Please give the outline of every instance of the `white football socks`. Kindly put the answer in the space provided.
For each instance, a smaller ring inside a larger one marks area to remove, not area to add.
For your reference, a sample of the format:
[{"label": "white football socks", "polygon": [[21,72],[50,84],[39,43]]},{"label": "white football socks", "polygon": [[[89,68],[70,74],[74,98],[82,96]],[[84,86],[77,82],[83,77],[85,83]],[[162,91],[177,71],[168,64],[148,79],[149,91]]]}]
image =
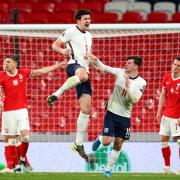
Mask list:
[{"label": "white football socks", "polygon": [[83,138],[85,133],[87,129],[89,119],[89,115],[87,114],[85,114],[81,112],[80,113],[78,117],[77,124],[77,132],[76,139],[75,141],[76,145],[80,145],[80,147],[83,143]]},{"label": "white football socks", "polygon": [[76,76],[73,76],[67,79],[63,85],[54,93],[52,94],[59,98],[62,93],[63,95],[63,92],[76,86],[81,83],[79,77],[75,75]]},{"label": "white football socks", "polygon": [[114,149],[113,148],[109,156],[107,165],[106,170],[107,170],[111,171],[113,167],[118,159],[120,153],[121,152]]}]

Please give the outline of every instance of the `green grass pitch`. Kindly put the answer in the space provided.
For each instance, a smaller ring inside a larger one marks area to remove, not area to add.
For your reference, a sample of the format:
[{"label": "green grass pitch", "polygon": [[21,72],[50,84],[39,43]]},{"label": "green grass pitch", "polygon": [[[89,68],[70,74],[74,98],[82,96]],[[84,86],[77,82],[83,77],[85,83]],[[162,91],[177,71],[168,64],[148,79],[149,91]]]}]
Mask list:
[{"label": "green grass pitch", "polygon": [[104,177],[102,173],[29,173],[25,174],[0,174],[0,179],[5,180],[104,180],[108,179],[115,180],[162,180],[173,180],[177,179],[178,180],[180,179],[180,175],[174,175],[176,174],[168,175],[159,174],[151,173],[114,173],[112,177],[110,178],[108,178]]}]

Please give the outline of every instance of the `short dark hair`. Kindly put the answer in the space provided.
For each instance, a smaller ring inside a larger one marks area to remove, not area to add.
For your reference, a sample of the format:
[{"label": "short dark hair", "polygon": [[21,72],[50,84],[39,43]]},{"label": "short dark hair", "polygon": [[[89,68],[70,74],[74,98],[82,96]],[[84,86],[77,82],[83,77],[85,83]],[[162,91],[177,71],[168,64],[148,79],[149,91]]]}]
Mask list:
[{"label": "short dark hair", "polygon": [[180,56],[178,56],[174,59],[178,59],[176,60],[180,61]]},{"label": "short dark hair", "polygon": [[19,57],[16,55],[9,55],[5,57],[6,58],[4,59],[9,58],[18,63],[19,63]]},{"label": "short dark hair", "polygon": [[142,58],[138,56],[129,56],[128,55],[127,60],[133,59],[134,60],[134,64],[138,65],[138,68],[140,68],[142,64]]},{"label": "short dark hair", "polygon": [[90,15],[92,13],[88,10],[85,10],[84,9],[77,11],[77,12],[75,16],[76,21],[77,20],[81,20],[81,16],[86,15]]}]

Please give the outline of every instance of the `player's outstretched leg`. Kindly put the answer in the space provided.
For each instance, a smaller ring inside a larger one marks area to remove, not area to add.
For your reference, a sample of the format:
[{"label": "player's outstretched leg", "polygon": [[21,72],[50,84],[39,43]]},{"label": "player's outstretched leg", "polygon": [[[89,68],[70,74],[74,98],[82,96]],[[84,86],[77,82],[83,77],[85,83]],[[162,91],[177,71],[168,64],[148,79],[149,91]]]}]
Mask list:
[{"label": "player's outstretched leg", "polygon": [[92,151],[96,151],[99,147],[101,143],[99,139],[99,135],[93,143],[92,146]]},{"label": "player's outstretched leg", "polygon": [[47,98],[47,102],[51,107],[53,106],[55,101],[66,91],[72,88],[77,86],[77,85],[81,83],[81,82],[78,76],[74,75],[76,76],[69,77],[59,89]]},{"label": "player's outstretched leg", "polygon": [[83,158],[88,162],[88,156],[85,152],[84,150],[84,146],[82,144],[82,146],[74,144],[71,148],[72,148],[72,150],[76,152]]},{"label": "player's outstretched leg", "polygon": [[104,173],[104,176],[107,177],[111,177],[112,176],[112,172],[108,170],[107,169]]},{"label": "player's outstretched leg", "polygon": [[50,95],[49,97],[48,95],[47,102],[49,104],[52,108],[54,104],[57,99],[57,96],[53,95]]}]

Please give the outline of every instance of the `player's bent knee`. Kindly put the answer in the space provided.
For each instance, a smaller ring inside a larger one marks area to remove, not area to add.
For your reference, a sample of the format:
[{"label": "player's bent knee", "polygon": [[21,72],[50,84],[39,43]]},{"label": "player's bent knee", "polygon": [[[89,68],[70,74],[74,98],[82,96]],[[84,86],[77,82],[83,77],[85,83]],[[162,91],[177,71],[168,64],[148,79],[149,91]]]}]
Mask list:
[{"label": "player's bent knee", "polygon": [[28,143],[30,139],[29,135],[25,136],[22,137],[22,142],[27,142]]},{"label": "player's bent knee", "polygon": [[89,115],[91,111],[91,106],[89,107],[85,107],[82,109],[81,110],[82,113],[85,114]]},{"label": "player's bent knee", "polygon": [[79,78],[81,82],[84,82],[88,80],[88,75],[86,74],[82,74],[82,76],[81,74]]},{"label": "player's bent knee", "polygon": [[111,144],[111,140],[104,140],[103,138],[102,143],[102,145],[107,146],[110,144]]}]

